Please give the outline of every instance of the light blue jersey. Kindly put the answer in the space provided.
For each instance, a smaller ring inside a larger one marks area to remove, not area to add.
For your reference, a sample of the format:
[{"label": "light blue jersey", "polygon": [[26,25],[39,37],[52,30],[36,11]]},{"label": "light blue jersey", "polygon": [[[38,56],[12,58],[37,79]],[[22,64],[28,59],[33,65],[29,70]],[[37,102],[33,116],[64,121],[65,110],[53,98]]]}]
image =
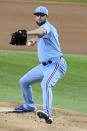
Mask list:
[{"label": "light blue jersey", "polygon": [[64,55],[62,53],[60,47],[60,45],[58,39],[58,34],[55,28],[48,22],[46,22],[46,23],[40,26],[40,28],[45,28],[47,30],[47,34],[41,37],[38,37],[38,41],[37,45],[38,51],[38,57],[40,62],[44,62],[45,60],[45,62],[49,60],[51,58],[57,58]]}]

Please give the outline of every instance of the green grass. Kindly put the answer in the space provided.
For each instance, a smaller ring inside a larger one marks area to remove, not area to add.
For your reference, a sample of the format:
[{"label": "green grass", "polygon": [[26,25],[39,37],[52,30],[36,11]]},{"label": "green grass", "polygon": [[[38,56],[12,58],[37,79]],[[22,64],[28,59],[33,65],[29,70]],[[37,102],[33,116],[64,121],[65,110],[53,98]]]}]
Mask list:
[{"label": "green grass", "polygon": [[11,0],[14,1],[19,2],[20,1],[21,2],[26,1],[24,2],[30,1],[34,1],[39,2],[43,1],[48,2],[71,2],[75,3],[73,2],[78,3],[87,3],[87,0]]},{"label": "green grass", "polygon": [[[87,113],[87,55],[68,55],[64,55],[64,56],[67,62],[68,66],[66,75],[60,80],[58,82],[53,88],[53,106],[56,107],[73,110],[81,112]],[[19,83],[19,79],[27,72],[34,67],[39,64],[37,57],[37,54],[33,52],[14,51],[2,51],[1,49],[0,54],[0,100],[1,102],[12,101],[23,101],[21,89]],[[33,85],[33,95],[35,102],[35,103],[42,104],[42,91],[40,85],[40,83]]]},{"label": "green grass", "polygon": [[[32,0],[35,1],[47,1],[45,2],[50,1],[48,2],[52,1],[55,2],[53,1],[60,2],[76,2],[83,3],[87,3],[87,0]],[[24,0],[27,1],[32,1],[30,0]]]},{"label": "green grass", "polygon": [[87,2],[87,0],[43,0],[46,1],[50,1],[63,2],[81,2],[82,3]]}]

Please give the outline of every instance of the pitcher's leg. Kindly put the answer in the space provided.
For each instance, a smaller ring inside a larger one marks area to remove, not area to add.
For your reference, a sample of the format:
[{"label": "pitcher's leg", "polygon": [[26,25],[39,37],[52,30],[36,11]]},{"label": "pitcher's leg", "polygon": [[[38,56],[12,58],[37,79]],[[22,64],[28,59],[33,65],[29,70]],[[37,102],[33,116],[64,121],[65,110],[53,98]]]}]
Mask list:
[{"label": "pitcher's leg", "polygon": [[49,64],[48,66],[44,67],[43,66],[43,71],[44,77],[41,83],[41,85],[43,93],[43,111],[38,111],[37,114],[40,118],[44,118],[47,123],[50,124],[51,124],[53,120],[52,121],[51,115],[52,99],[53,98],[52,93],[52,86],[54,86],[57,82],[59,79],[63,77],[66,71],[66,66],[65,62],[61,62],[64,64],[61,64],[61,69],[59,63],[57,62],[55,63]]},{"label": "pitcher's leg", "polygon": [[43,87],[42,89],[43,95],[43,111],[49,115],[50,116],[51,116],[51,112],[52,102],[53,97],[52,92],[52,88],[50,86],[48,89]]},{"label": "pitcher's leg", "polygon": [[24,101],[25,102],[24,107],[28,109],[28,108],[32,107],[30,108],[34,107],[35,107],[35,106],[32,96],[32,86],[31,85],[36,82],[41,81],[43,77],[43,74],[41,69],[41,65],[38,66],[34,68],[26,74],[20,79],[20,83],[22,90]]},{"label": "pitcher's leg", "polygon": [[43,93],[43,111],[47,113],[48,113],[49,116],[51,116],[51,112],[52,102],[53,95],[52,94],[52,86],[54,86],[58,80],[62,77],[62,75],[58,68],[59,68],[59,64],[57,63],[53,64],[55,65],[50,65],[47,69],[47,71],[45,71],[44,77],[42,82],[41,85]]},{"label": "pitcher's leg", "polygon": [[24,107],[28,109],[29,107],[29,109],[35,107],[34,101],[32,95],[32,86],[30,85],[31,86],[26,87],[28,86],[24,87],[21,86],[22,90],[23,97],[24,99],[24,104],[25,102]]}]

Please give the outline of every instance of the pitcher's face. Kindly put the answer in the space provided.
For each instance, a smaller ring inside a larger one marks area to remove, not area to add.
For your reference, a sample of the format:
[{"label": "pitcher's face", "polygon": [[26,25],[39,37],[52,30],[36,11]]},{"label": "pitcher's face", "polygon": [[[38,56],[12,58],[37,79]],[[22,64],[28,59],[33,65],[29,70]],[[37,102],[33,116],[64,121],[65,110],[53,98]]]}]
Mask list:
[{"label": "pitcher's face", "polygon": [[47,16],[45,14],[37,13],[35,16],[35,18],[37,25],[41,26],[43,24],[47,21]]}]

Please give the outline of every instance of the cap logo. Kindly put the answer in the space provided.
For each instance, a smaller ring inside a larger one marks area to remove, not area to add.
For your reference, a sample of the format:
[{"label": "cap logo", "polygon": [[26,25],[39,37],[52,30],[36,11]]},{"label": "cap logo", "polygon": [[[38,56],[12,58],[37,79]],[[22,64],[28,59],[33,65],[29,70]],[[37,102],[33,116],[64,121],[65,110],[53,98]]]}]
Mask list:
[{"label": "cap logo", "polygon": [[40,6],[39,8],[40,12],[42,9]]}]

